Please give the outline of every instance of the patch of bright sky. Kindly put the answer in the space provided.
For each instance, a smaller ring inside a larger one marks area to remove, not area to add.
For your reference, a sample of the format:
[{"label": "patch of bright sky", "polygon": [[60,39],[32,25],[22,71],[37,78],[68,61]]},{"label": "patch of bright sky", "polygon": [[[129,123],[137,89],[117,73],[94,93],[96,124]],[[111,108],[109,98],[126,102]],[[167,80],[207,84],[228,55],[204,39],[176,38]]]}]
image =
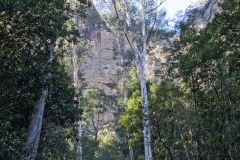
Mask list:
[{"label": "patch of bright sky", "polygon": [[172,19],[176,17],[174,16],[178,16],[176,15],[178,11],[182,10],[183,11],[189,7],[191,5],[192,5],[198,1],[199,0],[166,0],[162,6],[162,7],[166,8],[167,13],[166,18]]},{"label": "patch of bright sky", "polygon": [[[184,14],[184,10],[188,8],[189,6],[194,4],[195,3],[201,1],[205,1],[203,0],[166,0],[162,5],[160,8],[166,8],[167,13],[166,17],[167,19],[171,19],[176,18],[177,15],[176,15],[178,11],[183,11]],[[101,4],[103,5],[102,3],[104,0],[103,1],[99,0],[93,0],[93,3],[97,6]],[[105,5],[110,4],[112,3],[111,2],[111,0],[106,0],[107,3],[108,2],[110,2],[110,3],[108,3],[104,4]],[[161,0],[157,0],[155,1],[159,1]]]}]

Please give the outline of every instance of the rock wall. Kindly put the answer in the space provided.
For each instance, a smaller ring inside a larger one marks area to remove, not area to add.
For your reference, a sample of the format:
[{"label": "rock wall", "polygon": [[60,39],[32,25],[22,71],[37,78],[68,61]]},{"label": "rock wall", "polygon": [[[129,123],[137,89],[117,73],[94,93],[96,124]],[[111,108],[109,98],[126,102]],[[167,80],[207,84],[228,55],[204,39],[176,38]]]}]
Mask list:
[{"label": "rock wall", "polygon": [[87,85],[86,88],[94,88],[103,89],[108,95],[116,94],[116,85],[117,77],[116,75],[117,71],[121,69],[120,64],[120,58],[118,54],[117,56],[115,51],[116,45],[116,41],[114,36],[110,29],[106,25],[97,12],[95,6],[94,8],[94,4],[87,12],[88,13],[85,22],[83,29],[81,31],[87,40],[91,48],[88,55],[83,58],[83,61],[80,67],[82,73]]},{"label": "rock wall", "polygon": [[200,11],[196,14],[195,18],[196,17],[194,22],[196,27],[197,25],[200,28],[204,28],[207,24],[208,23],[213,19],[215,14],[222,11],[221,10],[220,4],[223,3],[224,0],[206,0],[203,4],[203,5],[200,9]]},{"label": "rock wall", "polygon": [[[121,66],[121,57],[116,52],[117,45],[116,38],[112,32],[107,26],[104,21],[100,16],[97,11],[94,5],[88,9],[87,14],[82,32],[92,49],[89,52],[89,56],[85,56],[82,63],[80,68],[87,84],[86,88],[94,88],[103,89],[106,94],[113,95],[117,93],[116,87],[118,82],[116,74],[118,71],[123,69]],[[171,42],[173,39],[168,40],[166,39],[159,40],[152,40],[152,46],[147,57],[146,72],[146,78],[149,80],[154,80],[160,82],[163,77],[167,64],[167,60],[170,54],[171,46]],[[206,0],[203,4],[199,11],[195,16],[195,25],[201,28],[205,26],[213,18],[215,13],[220,11],[219,4],[223,2],[223,0]],[[120,47],[125,48],[129,48],[126,42]]]},{"label": "rock wall", "polygon": [[[80,68],[84,78],[87,86],[84,88],[99,89],[103,89],[107,95],[116,95],[117,91],[118,79],[116,73],[120,70],[124,70],[121,66],[122,62],[120,55],[116,53],[117,43],[116,38],[113,33],[107,26],[98,13],[94,5],[89,9],[88,8],[88,13],[82,28],[81,31],[91,48],[88,55],[84,57],[82,62]],[[163,77],[165,71],[167,66],[167,60],[171,52],[171,44],[174,38],[170,39],[163,39],[153,40],[151,43],[149,52],[147,56],[146,65],[146,77],[148,80],[152,80],[160,82]],[[213,17],[216,12],[220,11],[219,7],[219,3],[223,3],[223,0],[208,0],[200,11],[200,12],[196,14],[195,25],[199,27],[204,27]],[[113,113],[107,112],[101,116],[101,120],[102,118],[106,123],[110,123],[114,118]],[[121,47],[126,51],[129,47],[126,42],[123,42]]]},{"label": "rock wall", "polygon": [[171,49],[171,45],[173,38],[169,39],[162,39],[160,40],[152,41],[150,45],[150,49],[148,54],[146,58],[146,78],[151,81],[155,81],[159,83],[161,82],[161,81],[164,77],[167,67],[167,61],[171,53],[170,51]]},{"label": "rock wall", "polygon": [[[103,89],[106,94],[113,95],[117,93],[117,86],[118,80],[116,74],[118,71],[124,69],[121,67],[122,61],[120,55],[116,51],[117,45],[116,38],[112,32],[107,26],[100,16],[97,12],[96,8],[93,5],[89,10],[86,18],[81,32],[85,37],[91,47],[88,56],[84,57],[80,67],[87,86],[84,88],[92,88]],[[160,41],[155,41],[151,44],[154,46],[147,57],[146,72],[146,78],[149,80],[154,80],[159,81],[164,73],[163,70],[166,66],[165,67],[166,60],[169,55],[169,50],[170,46],[168,40],[164,39]],[[125,50],[123,52],[129,49],[127,42],[121,42],[121,50]],[[129,63],[128,61],[123,63]],[[134,65],[133,63],[130,64]]]},{"label": "rock wall", "polygon": [[[85,89],[103,89],[106,95],[116,95],[117,93],[118,78],[117,75],[118,71],[123,69],[121,66],[121,58],[117,51],[117,40],[113,33],[107,26],[98,13],[94,5],[88,9],[86,18],[81,31],[91,48],[86,56],[83,57],[80,68],[86,85]],[[110,107],[108,111],[100,115],[101,125],[107,125],[105,124],[111,125],[114,119],[113,109]],[[125,43],[121,43],[122,46],[119,48],[128,48]]]}]

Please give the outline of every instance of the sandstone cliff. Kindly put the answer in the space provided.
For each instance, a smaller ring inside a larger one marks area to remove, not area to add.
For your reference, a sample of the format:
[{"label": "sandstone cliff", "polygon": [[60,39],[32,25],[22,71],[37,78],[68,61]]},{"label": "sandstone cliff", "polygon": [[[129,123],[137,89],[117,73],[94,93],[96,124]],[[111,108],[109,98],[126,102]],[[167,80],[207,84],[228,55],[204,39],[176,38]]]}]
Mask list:
[{"label": "sandstone cliff", "polygon": [[[93,5],[87,12],[88,13],[81,31],[87,40],[89,45],[92,47],[89,54],[83,58],[80,68],[87,85],[85,88],[102,89],[109,95],[116,95],[117,89],[118,79],[116,73],[124,68],[121,67],[122,61],[121,56],[117,53],[116,49],[118,44],[113,32],[108,28],[104,21],[100,16]],[[151,42],[149,53],[147,56],[146,73],[146,78],[149,80],[154,80],[160,82],[163,77],[165,71],[167,66],[167,60],[171,52],[171,44],[174,39],[156,39]],[[215,13],[219,11],[219,4],[224,0],[208,0],[199,11],[196,15],[195,21],[195,25],[199,27],[204,27],[213,17]],[[101,114],[101,119],[105,122],[111,122],[114,118],[113,114],[109,111],[102,115]],[[126,51],[128,47],[126,42],[122,42],[120,48]]]},{"label": "sandstone cliff", "polygon": [[[99,15],[94,5],[88,10],[87,15],[82,32],[92,49],[88,52],[90,56],[85,56],[81,65],[81,70],[85,79],[87,84],[86,88],[94,88],[103,89],[107,94],[112,95],[116,94],[117,90],[117,78],[116,73],[120,70],[124,70],[121,66],[121,56],[118,54],[116,52],[117,45],[116,38],[112,32],[107,26],[103,19]],[[146,78],[150,80],[160,81],[166,69],[167,61],[170,54],[171,46],[171,40],[165,39],[161,39],[159,40],[155,40],[152,42],[152,46],[147,57],[146,72]],[[196,26],[200,27],[204,27],[213,18],[215,13],[220,11],[219,4],[223,2],[223,0],[206,0],[196,13],[194,22]],[[127,48],[126,42],[122,47],[123,48]]]},{"label": "sandstone cliff", "polygon": [[195,18],[195,22],[194,20],[195,25],[201,28],[204,28],[207,24],[208,23],[212,20],[215,14],[220,12],[221,10],[220,4],[223,3],[224,0],[205,0],[200,8],[199,12],[196,13]]},{"label": "sandstone cliff", "polygon": [[116,94],[116,80],[117,82],[116,72],[121,69],[120,64],[120,60],[119,55],[116,55],[115,50],[116,45],[115,38],[110,29],[106,25],[97,12],[96,8],[93,5],[88,11],[88,12],[82,32],[91,47],[90,53],[86,56],[84,58],[80,68],[85,79],[87,84],[86,88],[95,88],[102,89],[108,94]]}]

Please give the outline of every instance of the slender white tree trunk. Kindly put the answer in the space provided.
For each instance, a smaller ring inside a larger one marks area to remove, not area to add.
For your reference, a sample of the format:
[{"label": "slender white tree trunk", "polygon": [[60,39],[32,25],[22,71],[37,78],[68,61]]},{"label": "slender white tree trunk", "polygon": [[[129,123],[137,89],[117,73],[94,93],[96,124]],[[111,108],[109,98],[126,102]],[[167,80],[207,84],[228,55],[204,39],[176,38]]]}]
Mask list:
[{"label": "slender white tree trunk", "polygon": [[[73,72],[73,78],[75,91],[75,95],[74,99],[78,101],[78,106],[76,107],[80,108],[80,100],[79,93],[80,95],[79,81],[78,72],[79,70],[78,57],[75,51],[75,49],[73,43],[72,44],[72,56]],[[76,160],[82,160],[82,146],[81,142],[82,134],[82,125],[81,116],[79,116],[77,123],[77,141],[76,154],[77,152]]]},{"label": "slender white tree trunk", "polygon": [[143,79],[144,75],[140,76],[141,92],[142,99],[143,113],[143,119],[144,135],[144,144],[145,156],[145,160],[152,160],[151,142],[150,132],[149,119],[148,108],[147,91],[146,83],[144,77]]},{"label": "slender white tree trunk", "polygon": [[145,63],[144,65],[141,65],[140,60],[139,53],[138,55],[136,43],[137,42],[133,41],[133,46],[135,54],[136,60],[137,65],[138,69],[139,76],[141,88],[141,94],[143,110],[143,119],[144,137],[144,146],[145,156],[145,160],[152,160],[151,142],[150,133],[149,119],[148,108],[147,90],[145,78],[145,74],[143,72],[143,66],[145,67]]},{"label": "slender white tree trunk", "polygon": [[77,156],[76,160],[82,160],[82,146],[81,142],[82,132],[82,122],[80,119],[77,124],[78,136],[78,140],[77,144],[78,142],[77,149]]},{"label": "slender white tree trunk", "polygon": [[[44,111],[46,100],[48,93],[48,88],[43,88],[41,94],[41,95],[36,104],[34,107],[34,110],[31,116],[29,126],[28,125],[27,141],[26,145],[27,155],[25,159],[30,160],[35,160],[37,153],[40,137],[42,125]],[[48,60],[48,64],[51,64],[53,60],[54,56],[54,52],[55,44],[56,40],[51,40],[49,47],[50,56]],[[48,78],[50,75],[50,73],[48,73]]]},{"label": "slender white tree trunk", "polygon": [[[133,150],[132,146],[128,144],[129,150],[129,160],[134,160],[134,157]],[[129,132],[127,132],[127,133],[127,137],[129,140],[130,136]]]},{"label": "slender white tree trunk", "polygon": [[131,145],[129,145],[129,150],[130,160],[134,160],[134,156],[133,149]]},{"label": "slender white tree trunk", "polygon": [[143,120],[144,138],[144,146],[145,156],[145,160],[152,160],[151,140],[150,133],[149,117],[148,108],[147,89],[145,75],[146,54],[146,37],[145,18],[145,11],[144,0],[141,0],[142,8],[142,39],[143,47],[142,56],[142,60],[140,57],[140,51],[138,50],[136,41],[131,35],[132,39],[132,45],[135,56],[135,58],[138,70],[139,77],[141,88],[141,93],[143,112]]},{"label": "slender white tree trunk", "polygon": [[[142,14],[142,19],[141,17],[142,23],[142,48],[142,52],[140,52],[139,48],[138,50],[136,39],[135,41],[132,31],[131,17],[128,6],[129,6],[129,2],[126,0],[124,1],[125,17],[126,24],[130,29],[128,38],[127,31],[122,30],[125,34],[125,36],[130,44],[130,45],[135,56],[135,58],[138,70],[139,77],[141,88],[141,94],[143,110],[143,118],[144,138],[144,139],[145,160],[152,160],[151,140],[150,133],[149,117],[148,108],[147,89],[145,77],[145,73],[146,55],[147,51],[146,46],[147,44],[145,20],[146,16],[145,11],[145,0],[141,0]],[[113,0],[112,1],[115,8],[116,15],[119,16],[117,12],[116,2]],[[141,54],[142,53],[142,57],[140,57]]]},{"label": "slender white tree trunk", "polygon": [[149,115],[148,110],[148,106],[147,91],[145,73],[146,55],[147,51],[146,46],[146,34],[145,17],[146,17],[145,12],[145,1],[143,0],[141,0],[142,8],[142,41],[143,45],[142,58],[142,71],[141,68],[140,64],[139,66],[139,75],[141,87],[141,91],[143,110],[143,118],[144,136],[144,144],[145,156],[145,160],[152,160],[151,140],[150,133]]}]

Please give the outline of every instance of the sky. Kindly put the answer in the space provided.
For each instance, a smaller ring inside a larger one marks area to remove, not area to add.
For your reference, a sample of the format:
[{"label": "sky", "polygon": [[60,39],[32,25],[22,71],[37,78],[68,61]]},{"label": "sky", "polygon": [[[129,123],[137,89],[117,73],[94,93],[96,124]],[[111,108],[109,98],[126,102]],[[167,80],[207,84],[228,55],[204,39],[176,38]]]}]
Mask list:
[{"label": "sky", "polygon": [[174,18],[175,14],[176,16],[177,11],[181,10],[185,10],[187,7],[195,2],[199,1],[197,0],[166,0],[162,6],[163,7],[165,7],[167,12],[167,18]]},{"label": "sky", "polygon": [[[205,1],[203,0],[166,0],[162,5],[160,8],[166,8],[167,13],[166,18],[169,19],[173,19],[176,15],[176,14],[179,10],[183,10],[183,11],[190,5],[200,1]],[[95,5],[97,4],[99,4],[97,5],[102,4],[100,0],[93,0],[93,1]],[[106,0],[110,2],[112,1],[110,0]],[[161,0],[157,0],[155,1],[159,1]]]}]

